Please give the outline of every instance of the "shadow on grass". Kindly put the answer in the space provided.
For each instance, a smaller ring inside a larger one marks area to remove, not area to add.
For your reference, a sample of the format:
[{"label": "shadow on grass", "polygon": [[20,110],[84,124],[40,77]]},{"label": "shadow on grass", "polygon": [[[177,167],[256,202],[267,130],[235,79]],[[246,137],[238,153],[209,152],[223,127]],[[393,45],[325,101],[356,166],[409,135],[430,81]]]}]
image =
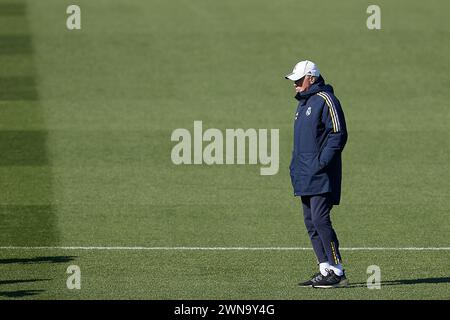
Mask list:
[{"label": "shadow on grass", "polygon": [[0,264],[25,264],[46,263],[66,263],[74,260],[78,257],[74,256],[41,256],[43,257],[25,258],[14,258],[0,259]]},{"label": "shadow on grass", "polygon": [[31,35],[27,34],[13,35],[15,34],[6,35],[0,35],[0,42],[2,45],[0,48],[0,55],[12,55],[25,54],[30,55],[34,52],[31,43]]},{"label": "shadow on grass", "polygon": [[[410,279],[395,280],[389,281],[381,281],[381,287],[386,286],[405,285],[426,284],[435,284],[450,283],[450,277],[439,277],[437,278],[432,278]],[[348,287],[347,288],[367,287],[367,283],[363,282],[365,283],[350,283]]]},{"label": "shadow on grass", "polygon": [[[37,295],[43,292],[45,292],[45,290],[41,289],[31,289],[25,290],[27,289],[23,290],[5,291],[0,291],[0,297],[13,298],[18,298]],[[52,279],[21,279],[19,280],[0,280],[0,286],[3,285],[19,284],[26,283],[31,283],[49,281]]]},{"label": "shadow on grass", "polygon": [[[24,100],[29,101],[38,100],[38,93],[36,87],[36,79],[32,76],[0,76],[0,84],[2,88],[0,92],[0,100],[15,100],[22,101]],[[0,37],[0,41],[4,41],[4,37]],[[1,50],[5,49],[0,49]]]},{"label": "shadow on grass", "polygon": [[0,3],[0,16],[21,16],[25,15],[25,4],[23,3],[13,3],[12,1],[8,3]]},{"label": "shadow on grass", "polygon": [[0,148],[2,155],[6,155],[0,159],[0,166],[44,166],[49,165],[48,155],[45,146],[48,134],[47,131],[39,130],[32,130],[26,131],[12,130],[6,131],[1,129],[0,134]]},{"label": "shadow on grass", "polygon": [[38,295],[46,290],[18,290],[16,291],[0,291],[0,297],[14,298],[18,298],[22,297]]},{"label": "shadow on grass", "polygon": [[21,283],[42,282],[40,281],[49,281],[52,279],[23,279],[21,280],[0,280],[0,285],[5,285]]}]

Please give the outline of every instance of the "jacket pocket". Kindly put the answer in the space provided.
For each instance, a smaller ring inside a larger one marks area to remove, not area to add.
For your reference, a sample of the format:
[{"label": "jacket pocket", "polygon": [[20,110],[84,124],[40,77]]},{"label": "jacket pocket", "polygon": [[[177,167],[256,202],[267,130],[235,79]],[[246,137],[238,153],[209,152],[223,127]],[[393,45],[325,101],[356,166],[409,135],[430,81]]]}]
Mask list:
[{"label": "jacket pocket", "polygon": [[320,167],[318,157],[318,153],[314,152],[315,153],[300,153],[296,156],[295,171],[296,175],[305,176],[311,176],[316,174],[320,169]]}]

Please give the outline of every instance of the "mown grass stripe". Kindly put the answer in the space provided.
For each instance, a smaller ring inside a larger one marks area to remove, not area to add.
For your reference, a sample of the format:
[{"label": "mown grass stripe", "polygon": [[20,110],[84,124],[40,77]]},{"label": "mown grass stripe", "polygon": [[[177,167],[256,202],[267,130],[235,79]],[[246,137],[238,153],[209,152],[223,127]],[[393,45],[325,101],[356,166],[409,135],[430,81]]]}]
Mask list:
[{"label": "mown grass stripe", "polygon": [[[56,212],[55,207],[52,203],[53,197],[52,187],[53,175],[47,146],[48,138],[43,107],[39,102],[38,81],[36,74],[35,59],[33,47],[33,33],[27,17],[27,2],[20,0],[4,2],[0,0],[0,15],[9,27],[4,29],[0,37],[0,97],[0,117],[3,121],[0,133],[0,168],[3,174],[0,189],[2,196],[0,203],[0,245],[58,245],[58,232],[56,226]],[[17,62],[17,68],[9,65]],[[14,28],[20,26],[19,31]]]},{"label": "mown grass stripe", "polygon": [[[162,251],[312,251],[312,248],[308,247],[155,247],[129,246],[131,247],[123,246],[114,246],[110,247],[104,246],[38,246],[34,247],[20,246],[2,246],[0,250],[103,250],[126,251],[130,250],[141,251],[149,250]],[[345,247],[339,249],[342,251],[445,251],[450,250],[450,247]]]}]

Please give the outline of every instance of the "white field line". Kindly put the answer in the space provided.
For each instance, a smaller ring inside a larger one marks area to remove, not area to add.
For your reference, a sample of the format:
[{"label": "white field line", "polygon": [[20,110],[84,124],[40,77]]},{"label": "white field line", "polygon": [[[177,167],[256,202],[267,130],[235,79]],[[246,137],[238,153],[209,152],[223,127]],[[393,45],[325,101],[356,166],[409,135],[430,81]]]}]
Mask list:
[{"label": "white field line", "polygon": [[[201,251],[312,251],[312,248],[308,247],[181,247],[154,247],[132,246],[33,246],[1,246],[0,250],[84,250],[123,251]],[[343,247],[338,250],[345,251],[449,251],[450,247]]]}]

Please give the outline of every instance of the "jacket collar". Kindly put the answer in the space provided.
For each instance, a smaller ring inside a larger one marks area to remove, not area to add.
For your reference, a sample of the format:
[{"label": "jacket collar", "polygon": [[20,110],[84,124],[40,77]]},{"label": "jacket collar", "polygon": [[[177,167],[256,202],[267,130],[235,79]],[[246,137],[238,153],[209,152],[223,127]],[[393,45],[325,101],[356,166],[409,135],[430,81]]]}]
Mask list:
[{"label": "jacket collar", "polygon": [[320,76],[317,82],[312,85],[311,85],[309,89],[303,92],[298,92],[295,96],[295,98],[299,101],[306,100],[313,95],[319,92],[324,91],[330,92],[333,93],[333,89],[330,85],[326,85],[323,78]]}]

